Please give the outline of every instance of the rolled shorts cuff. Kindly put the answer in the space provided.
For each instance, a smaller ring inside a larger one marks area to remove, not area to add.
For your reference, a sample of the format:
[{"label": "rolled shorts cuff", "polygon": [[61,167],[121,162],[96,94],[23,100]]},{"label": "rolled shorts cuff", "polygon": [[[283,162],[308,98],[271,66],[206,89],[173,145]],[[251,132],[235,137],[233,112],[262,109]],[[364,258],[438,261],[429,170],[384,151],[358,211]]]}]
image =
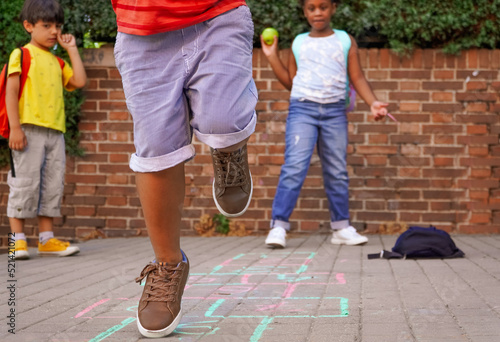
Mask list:
[{"label": "rolled shorts cuff", "polygon": [[330,222],[331,228],[333,230],[338,230],[346,228],[350,227],[349,226],[349,220],[339,220],[341,221]]},{"label": "rolled shorts cuff", "polygon": [[23,219],[27,219],[34,218],[38,216],[36,210],[32,211],[25,210],[21,211],[19,211],[14,208],[7,207],[7,217],[12,218]]},{"label": "rolled shorts cuff", "polygon": [[38,216],[52,217],[53,218],[57,217],[61,217],[61,213],[60,208],[56,208],[48,209],[40,208],[38,214]]},{"label": "rolled shorts cuff", "polygon": [[146,172],[156,172],[164,170],[172,167],[189,160],[193,158],[195,154],[195,150],[193,145],[186,145],[180,149],[168,154],[156,157],[150,157],[146,158],[140,157],[135,154],[136,153],[132,154],[131,159],[129,165],[131,169],[135,172],[145,173]]},{"label": "rolled shorts cuff", "polygon": [[257,119],[256,113],[254,112],[250,121],[245,128],[240,131],[232,133],[222,134],[206,134],[202,133],[195,129],[194,132],[198,140],[215,149],[228,147],[236,144],[244,140],[250,136],[255,130]]},{"label": "rolled shorts cuff", "polygon": [[285,221],[277,220],[272,220],[271,223],[270,227],[271,229],[276,227],[280,227],[285,229],[286,231],[290,231],[290,223]]}]

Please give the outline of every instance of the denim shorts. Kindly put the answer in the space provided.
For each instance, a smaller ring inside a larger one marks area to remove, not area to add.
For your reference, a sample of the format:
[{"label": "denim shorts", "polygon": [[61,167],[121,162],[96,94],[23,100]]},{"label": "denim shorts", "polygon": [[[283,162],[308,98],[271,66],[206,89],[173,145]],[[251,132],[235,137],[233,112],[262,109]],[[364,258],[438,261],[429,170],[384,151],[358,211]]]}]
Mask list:
[{"label": "denim shorts", "polygon": [[38,216],[56,217],[60,216],[60,209],[63,195],[65,167],[65,145],[64,136],[62,132],[47,128],[31,125],[23,125],[22,128],[29,144],[23,151],[12,151],[15,173],[16,177],[12,177],[12,172],[9,170],[7,182],[10,189],[7,208],[7,216],[21,219],[32,218]]},{"label": "denim shorts", "polygon": [[167,169],[192,158],[195,154],[192,139],[193,132],[199,140],[213,148],[224,148],[235,144],[249,137],[255,129],[256,122],[255,107],[257,100],[257,90],[252,77],[253,23],[248,7],[241,6],[204,22],[179,30],[145,36],[118,33],[115,49],[115,61],[122,78],[126,102],[134,123],[134,141],[136,152],[131,156],[130,167],[137,172],[153,172]]}]

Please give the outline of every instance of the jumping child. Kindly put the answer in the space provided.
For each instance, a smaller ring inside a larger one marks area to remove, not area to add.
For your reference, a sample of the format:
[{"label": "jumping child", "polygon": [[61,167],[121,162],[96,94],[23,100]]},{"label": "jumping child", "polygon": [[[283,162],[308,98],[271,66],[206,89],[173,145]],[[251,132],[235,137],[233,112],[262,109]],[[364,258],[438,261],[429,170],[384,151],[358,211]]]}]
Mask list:
[{"label": "jumping child", "polygon": [[246,210],[252,197],[252,182],[249,170],[246,143],[256,125],[255,107],[257,100],[256,86],[252,78],[252,50],[253,24],[250,12],[244,0],[166,1],[145,0],[140,2],[131,0],[112,0],[117,17],[118,33],[115,48],[115,58],[122,80],[128,108],[133,118],[135,153],[131,156],[130,167],[136,174],[136,182],[148,232],[156,260],[147,264],[136,281],[145,281],[145,286],[138,305],[137,322],[140,333],[147,337],[161,337],[169,335],[178,325],[182,317],[181,300],[189,272],[189,260],[180,247],[180,230],[185,190],[184,164],[195,156],[195,150],[192,142],[193,132],[201,142],[210,145],[214,170],[213,196],[216,206],[224,215],[232,217],[242,215]]}]

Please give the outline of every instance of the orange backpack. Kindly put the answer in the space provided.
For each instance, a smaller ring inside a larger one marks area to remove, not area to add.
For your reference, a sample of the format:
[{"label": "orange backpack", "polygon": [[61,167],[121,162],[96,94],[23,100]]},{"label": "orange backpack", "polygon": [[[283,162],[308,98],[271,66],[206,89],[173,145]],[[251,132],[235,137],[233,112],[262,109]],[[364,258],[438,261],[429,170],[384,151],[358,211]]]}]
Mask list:
[{"label": "orange backpack", "polygon": [[[8,139],[10,135],[10,131],[8,118],[6,106],[6,85],[8,77],[8,64],[5,64],[0,75],[0,135],[5,138]],[[18,97],[18,101],[21,97],[22,93],[27,77],[30,68],[31,62],[31,56],[29,50],[26,48],[22,47],[20,48],[21,54],[21,62],[20,85]],[[62,70],[64,67],[64,61],[60,58],[56,56],[60,65]]]}]

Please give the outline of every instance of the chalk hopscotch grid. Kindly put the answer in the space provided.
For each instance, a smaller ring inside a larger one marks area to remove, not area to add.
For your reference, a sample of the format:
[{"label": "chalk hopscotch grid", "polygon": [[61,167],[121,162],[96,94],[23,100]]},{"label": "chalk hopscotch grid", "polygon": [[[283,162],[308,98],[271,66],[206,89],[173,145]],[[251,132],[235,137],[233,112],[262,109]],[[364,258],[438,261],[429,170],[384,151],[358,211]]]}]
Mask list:
[{"label": "chalk hopscotch grid", "polygon": [[[330,272],[307,272],[309,265],[316,256],[315,252],[295,252],[288,252],[274,253],[271,259],[267,253],[241,253],[213,268],[211,272],[205,273],[191,273],[182,301],[200,301],[197,305],[189,309],[183,317],[183,322],[175,329],[176,334],[181,335],[178,339],[182,340],[182,335],[193,335],[199,336],[213,335],[220,331],[219,327],[212,327],[224,320],[233,319],[260,320],[248,341],[253,342],[258,342],[274,319],[311,318],[309,319],[349,317],[348,299],[342,297],[292,296],[299,286],[330,285],[342,285],[346,283],[343,273],[335,273],[335,282],[316,282],[314,279],[330,276]],[[137,320],[135,316],[97,316],[93,318],[126,318],[123,321],[92,338],[89,342],[97,342],[102,341]],[[311,315],[304,312],[303,308],[310,306],[317,308],[316,301],[326,301],[331,304],[329,308],[338,308],[336,313]],[[273,311],[274,315],[256,314],[234,314],[224,315],[224,307],[229,305],[229,312],[233,312],[241,300],[245,300],[245,313],[251,306],[256,313],[267,311]],[[79,312],[74,318],[92,318],[87,314],[97,307],[118,300],[129,301],[129,297],[116,299],[104,298]],[[249,296],[248,294],[262,286],[267,290],[274,286],[278,287],[274,292],[281,291],[281,295],[267,296]],[[191,294],[201,287],[214,288],[217,292],[210,290],[212,294],[208,296],[195,296]],[[206,306],[207,301],[216,301],[200,315],[192,312],[203,302]],[[250,282],[251,278],[260,277],[275,277],[276,281],[268,282]],[[255,254],[259,254],[259,260],[260,265],[246,266],[245,257],[255,260]],[[215,282],[226,277],[240,277],[238,282]],[[126,308],[127,312],[136,312],[137,304]],[[280,315],[278,311],[287,311],[287,315]],[[297,263],[285,263],[296,259],[300,261]],[[303,309],[294,309],[295,304]],[[259,304],[266,300],[267,305]],[[284,291],[277,289],[285,286]],[[139,298],[130,298],[138,302]],[[294,311],[298,314],[288,314]],[[276,257],[278,254],[284,258]],[[273,261],[279,261],[276,265]]]}]

